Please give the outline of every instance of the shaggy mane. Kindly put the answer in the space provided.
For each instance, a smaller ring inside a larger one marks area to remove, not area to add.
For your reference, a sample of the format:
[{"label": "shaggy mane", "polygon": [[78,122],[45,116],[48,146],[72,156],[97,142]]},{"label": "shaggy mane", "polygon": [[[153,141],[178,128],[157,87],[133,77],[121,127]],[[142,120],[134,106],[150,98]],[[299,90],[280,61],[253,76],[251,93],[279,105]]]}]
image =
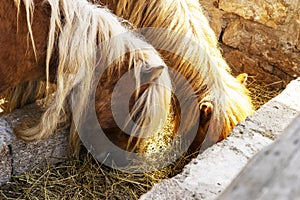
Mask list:
[{"label": "shaggy mane", "polygon": [[[149,29],[142,30],[142,33],[149,42],[157,49],[161,49],[161,53],[166,60],[167,64],[175,68],[184,76],[188,79],[198,97],[199,103],[204,99],[209,99],[213,102],[214,108],[214,112],[211,120],[208,134],[210,139],[214,142],[226,138],[234,126],[239,122],[244,120],[249,115],[253,113],[252,105],[249,95],[249,91],[232,76],[229,66],[223,58],[218,47],[218,41],[203,12],[198,0],[158,0],[154,1],[130,0],[101,0],[101,4],[107,4],[110,9],[112,9],[115,14],[128,20],[139,28],[154,27],[167,29],[172,33],[178,33],[179,37],[174,37],[167,34],[161,34],[159,37]],[[170,52],[164,51],[164,49],[175,49],[183,53],[183,55],[175,55]],[[182,41],[182,35],[191,39]]]},{"label": "shaggy mane", "polygon": [[[44,3],[49,4],[51,8],[51,12],[45,68],[46,68],[47,90],[49,87],[49,75],[50,61],[53,55],[53,51],[56,41],[59,49],[58,61],[58,65],[56,77],[56,90],[55,99],[47,109],[43,115],[41,121],[37,126],[22,131],[19,136],[26,141],[38,140],[46,138],[57,128],[57,124],[61,122],[65,113],[64,107],[68,96],[72,94],[73,89],[76,87],[81,98],[72,114],[81,116],[87,104],[87,100],[93,85],[93,80],[96,66],[100,64],[100,69],[105,69],[107,65],[113,64],[113,67],[108,69],[108,74],[112,77],[114,71],[119,71],[125,62],[128,63],[128,70],[133,67],[137,88],[140,88],[140,63],[146,63],[148,58],[156,58],[160,64],[166,68],[165,64],[153,47],[139,38],[134,33],[124,26],[120,20],[105,8],[94,5],[84,0],[45,0]],[[144,115],[149,119],[153,119],[152,127],[148,127],[148,131],[157,132],[158,128],[162,126],[161,121],[157,120],[157,117],[166,121],[170,109],[171,93],[171,83],[167,70],[164,70],[158,79],[154,80],[156,84],[151,84],[140,98],[138,102],[132,110],[137,110],[141,111],[140,117],[136,121],[136,125],[132,131],[132,135],[137,135],[141,136],[143,134],[139,126],[145,122]],[[32,47],[35,51],[34,39],[31,27],[31,19],[35,17],[34,12],[35,5],[33,0],[23,0],[27,16],[27,22],[29,34],[32,42]],[[165,111],[151,112],[150,106],[154,104],[161,105]],[[76,131],[72,131],[70,138],[72,144],[78,144],[78,139]],[[14,0],[15,4],[20,12],[21,0]],[[80,118],[75,122],[75,127],[82,122]],[[33,86],[32,89],[40,86]]]}]

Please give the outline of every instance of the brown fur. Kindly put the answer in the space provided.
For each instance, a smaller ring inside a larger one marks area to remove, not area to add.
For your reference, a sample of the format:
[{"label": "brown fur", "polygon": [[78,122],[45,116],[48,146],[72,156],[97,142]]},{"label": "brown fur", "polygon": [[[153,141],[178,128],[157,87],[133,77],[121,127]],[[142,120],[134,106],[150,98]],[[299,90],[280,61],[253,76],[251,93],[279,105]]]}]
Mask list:
[{"label": "brown fur", "polygon": [[30,38],[28,32],[25,9],[23,5],[21,5],[19,16],[17,16],[18,11],[12,0],[0,2],[0,16],[1,20],[0,27],[0,78],[0,93],[4,91],[5,89],[16,86],[21,83],[31,80],[41,80],[45,79],[45,64],[47,44],[47,40],[49,28],[49,8],[41,5],[43,1],[39,1],[34,12],[37,17],[32,20],[33,37],[35,38],[35,46],[37,54],[35,56]]}]

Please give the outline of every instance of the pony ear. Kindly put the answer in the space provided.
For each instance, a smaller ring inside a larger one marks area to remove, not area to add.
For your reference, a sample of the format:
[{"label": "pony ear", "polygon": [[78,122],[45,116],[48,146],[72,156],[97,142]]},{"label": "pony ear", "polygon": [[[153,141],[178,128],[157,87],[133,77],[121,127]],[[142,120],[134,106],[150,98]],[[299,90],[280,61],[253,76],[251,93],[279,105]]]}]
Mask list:
[{"label": "pony ear", "polygon": [[165,66],[160,65],[162,66],[153,67],[151,66],[147,63],[146,63],[142,65],[141,74],[141,79],[143,83],[148,83],[152,82],[158,78],[159,78],[165,68]]},{"label": "pony ear", "polygon": [[248,74],[246,73],[242,73],[237,76],[236,77],[236,78],[241,84],[246,85],[247,80],[248,78]]},{"label": "pony ear", "polygon": [[205,101],[203,102],[199,105],[200,113],[200,125],[205,125],[210,121],[213,110],[213,104],[209,101]]}]

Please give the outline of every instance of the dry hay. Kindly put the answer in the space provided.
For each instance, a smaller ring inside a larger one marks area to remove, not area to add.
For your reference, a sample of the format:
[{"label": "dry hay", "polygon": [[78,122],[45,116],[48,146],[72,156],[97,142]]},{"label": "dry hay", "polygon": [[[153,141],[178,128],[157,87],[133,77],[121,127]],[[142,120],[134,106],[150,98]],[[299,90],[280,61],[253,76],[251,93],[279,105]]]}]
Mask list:
[{"label": "dry hay", "polygon": [[80,160],[74,160],[58,165],[49,165],[45,170],[30,173],[20,176],[15,176],[11,182],[0,188],[0,199],[85,199],[138,199],[141,195],[150,190],[153,185],[159,182],[163,179],[171,177],[181,172],[181,170],[186,163],[186,160],[191,160],[187,157],[184,158],[172,165],[159,171],[142,174],[133,174],[125,173],[107,168],[94,160],[91,155],[82,152]]},{"label": "dry hay", "polygon": [[283,88],[279,89],[280,88],[274,88],[272,84],[266,84],[259,82],[256,81],[255,78],[250,76],[249,78],[248,89],[250,90],[251,94],[250,94],[253,104],[255,110],[259,109],[259,108],[270,100],[275,97],[283,91]]},{"label": "dry hay", "polygon": [[[154,184],[161,182],[163,179],[171,177],[181,172],[183,167],[197,155],[183,156],[176,162],[169,166],[157,171],[143,174],[130,174],[110,169],[97,162],[86,152],[82,152],[80,158],[68,161],[64,163],[56,165],[49,165],[44,170],[33,172],[20,176],[15,176],[10,183],[4,186],[0,187],[0,199],[88,199],[137,199],[143,194],[150,190]],[[252,97],[255,108],[257,109],[272,98],[279,94],[282,90],[273,88],[269,85],[260,84],[250,77],[248,87],[252,94]],[[148,146],[148,151],[157,149],[157,145],[162,147],[164,143],[158,143],[159,138]],[[172,125],[165,127],[163,136],[166,140],[170,139],[166,133],[173,129]]]}]

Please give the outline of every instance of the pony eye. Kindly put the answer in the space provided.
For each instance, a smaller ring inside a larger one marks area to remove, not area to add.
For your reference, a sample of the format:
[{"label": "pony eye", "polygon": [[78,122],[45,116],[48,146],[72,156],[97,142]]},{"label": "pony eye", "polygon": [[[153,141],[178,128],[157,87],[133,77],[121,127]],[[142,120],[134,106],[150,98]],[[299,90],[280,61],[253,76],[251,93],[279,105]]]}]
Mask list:
[{"label": "pony eye", "polygon": [[152,68],[150,64],[146,63],[144,65],[143,63],[142,70],[142,71],[146,72],[146,73],[150,71]]},{"label": "pony eye", "polygon": [[151,68],[150,64],[147,63],[144,65],[145,69],[150,69]]}]

